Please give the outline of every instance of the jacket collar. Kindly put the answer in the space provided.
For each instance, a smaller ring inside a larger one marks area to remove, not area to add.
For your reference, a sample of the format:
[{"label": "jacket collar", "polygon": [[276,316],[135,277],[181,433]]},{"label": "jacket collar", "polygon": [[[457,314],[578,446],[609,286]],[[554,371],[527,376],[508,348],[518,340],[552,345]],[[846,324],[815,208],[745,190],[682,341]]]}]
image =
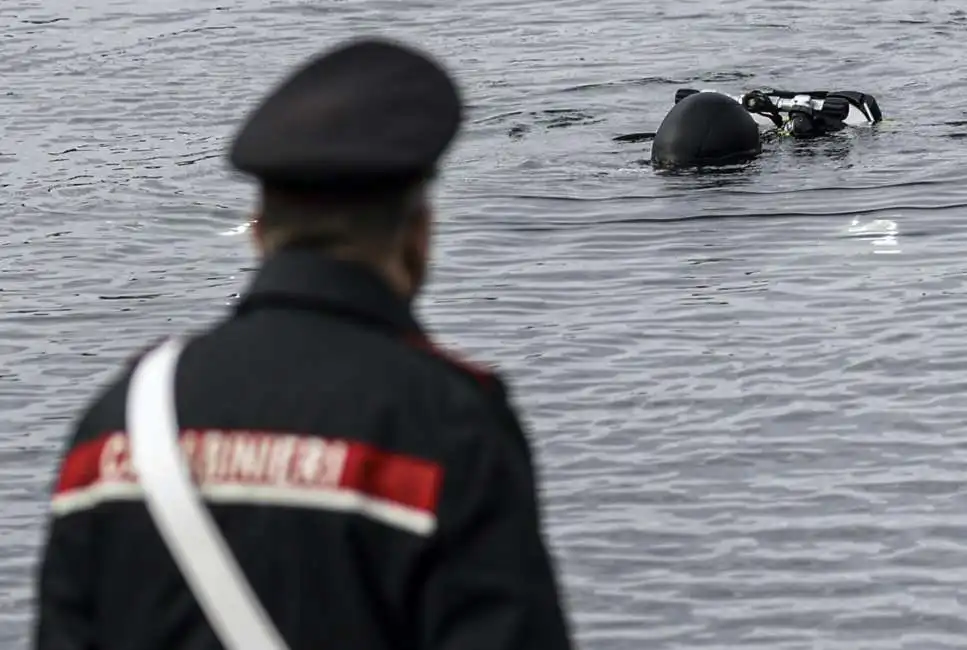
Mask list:
[{"label": "jacket collar", "polygon": [[304,249],[289,249],[277,253],[265,261],[244,293],[236,307],[236,313],[241,315],[258,309],[271,308],[307,309],[340,314],[390,330],[397,334],[423,336],[422,328],[413,316],[411,304],[392,291],[388,284],[373,271],[362,264],[331,259],[315,251]]}]

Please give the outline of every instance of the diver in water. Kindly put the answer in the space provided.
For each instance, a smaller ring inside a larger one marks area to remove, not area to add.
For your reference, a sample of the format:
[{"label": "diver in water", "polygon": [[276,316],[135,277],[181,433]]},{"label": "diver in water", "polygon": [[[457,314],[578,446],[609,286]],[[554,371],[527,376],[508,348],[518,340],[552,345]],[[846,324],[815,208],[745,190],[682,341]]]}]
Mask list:
[{"label": "diver in water", "polygon": [[[882,115],[874,96],[852,91],[826,92],[793,92],[770,89],[754,90],[737,98],[714,91],[702,91],[682,88],[676,92],[675,105],[663,120],[654,138],[651,156],[652,165],[661,168],[701,167],[744,163],[754,158],[761,152],[763,135],[759,126],[774,127],[774,134],[803,138],[814,138],[840,131],[848,126],[876,123],[882,121]],[[642,133],[615,139],[632,141]]]},{"label": "diver in water", "polygon": [[664,119],[655,135],[651,157],[654,165],[664,167],[686,167],[712,165],[739,164],[752,159],[761,152],[761,138],[758,124],[743,106],[727,95],[711,92],[693,94],[676,103]]}]

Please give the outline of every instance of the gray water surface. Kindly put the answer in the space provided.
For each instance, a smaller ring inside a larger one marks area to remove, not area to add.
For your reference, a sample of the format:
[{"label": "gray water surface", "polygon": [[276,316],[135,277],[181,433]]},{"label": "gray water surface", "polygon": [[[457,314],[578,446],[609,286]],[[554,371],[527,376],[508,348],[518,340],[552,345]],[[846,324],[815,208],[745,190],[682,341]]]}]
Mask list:
[{"label": "gray water surface", "polygon": [[[444,59],[460,77],[470,108],[467,126],[438,189],[442,222],[434,280],[420,310],[442,340],[504,370],[533,432],[544,484],[548,534],[558,556],[580,644],[590,648],[961,649],[967,646],[967,494],[967,338],[965,332],[965,172],[967,11],[959,0],[805,2],[796,0],[673,1],[336,0],[170,0],[136,3],[113,0],[3,0],[0,4],[0,354],[0,647],[22,647],[30,615],[32,578],[48,486],[72,418],[130,353],[155,336],[204,326],[225,312],[255,265],[242,226],[254,195],[250,186],[227,173],[221,154],[236,124],[265,91],[302,58],[351,35],[380,33],[414,41]],[[750,168],[733,174],[660,176],[646,165],[649,144],[615,144],[614,135],[655,129],[681,86],[737,91],[762,86],[856,89],[875,94],[889,120],[878,129],[838,135],[820,143],[779,142]]]}]

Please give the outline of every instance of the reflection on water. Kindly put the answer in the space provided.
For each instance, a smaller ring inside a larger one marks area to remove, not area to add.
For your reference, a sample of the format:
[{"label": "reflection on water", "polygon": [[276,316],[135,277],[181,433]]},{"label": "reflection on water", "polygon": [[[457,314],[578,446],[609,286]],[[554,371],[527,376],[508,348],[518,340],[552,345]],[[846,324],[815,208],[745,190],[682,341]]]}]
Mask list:
[{"label": "reflection on water", "polygon": [[896,254],[901,252],[899,241],[899,227],[895,221],[887,219],[876,219],[862,224],[859,218],[854,218],[849,227],[849,235],[868,239],[873,247],[872,252],[879,254]]}]

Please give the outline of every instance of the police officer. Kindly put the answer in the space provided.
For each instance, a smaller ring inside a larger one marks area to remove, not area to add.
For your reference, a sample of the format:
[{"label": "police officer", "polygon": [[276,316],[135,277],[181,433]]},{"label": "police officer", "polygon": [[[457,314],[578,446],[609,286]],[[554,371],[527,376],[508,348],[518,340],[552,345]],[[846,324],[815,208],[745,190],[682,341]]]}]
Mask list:
[{"label": "police officer", "polygon": [[[530,447],[499,376],[455,360],[432,344],[412,312],[412,300],[426,283],[433,217],[427,192],[438,162],[458,132],[463,113],[457,89],[446,73],[421,53],[390,40],[356,40],[314,59],[288,78],[248,117],[231,147],[230,162],[260,184],[260,204],[252,232],[263,262],[235,309],[220,324],[188,340],[177,369],[176,398],[181,444],[205,501],[252,588],[290,648],[377,649],[393,648],[555,650],[570,648],[568,624],[542,526]],[[38,650],[214,650],[221,645],[152,522],[133,472],[125,426],[125,397],[132,368],[127,366],[85,411],[76,426],[59,469],[39,574],[38,611],[32,646]]]}]

